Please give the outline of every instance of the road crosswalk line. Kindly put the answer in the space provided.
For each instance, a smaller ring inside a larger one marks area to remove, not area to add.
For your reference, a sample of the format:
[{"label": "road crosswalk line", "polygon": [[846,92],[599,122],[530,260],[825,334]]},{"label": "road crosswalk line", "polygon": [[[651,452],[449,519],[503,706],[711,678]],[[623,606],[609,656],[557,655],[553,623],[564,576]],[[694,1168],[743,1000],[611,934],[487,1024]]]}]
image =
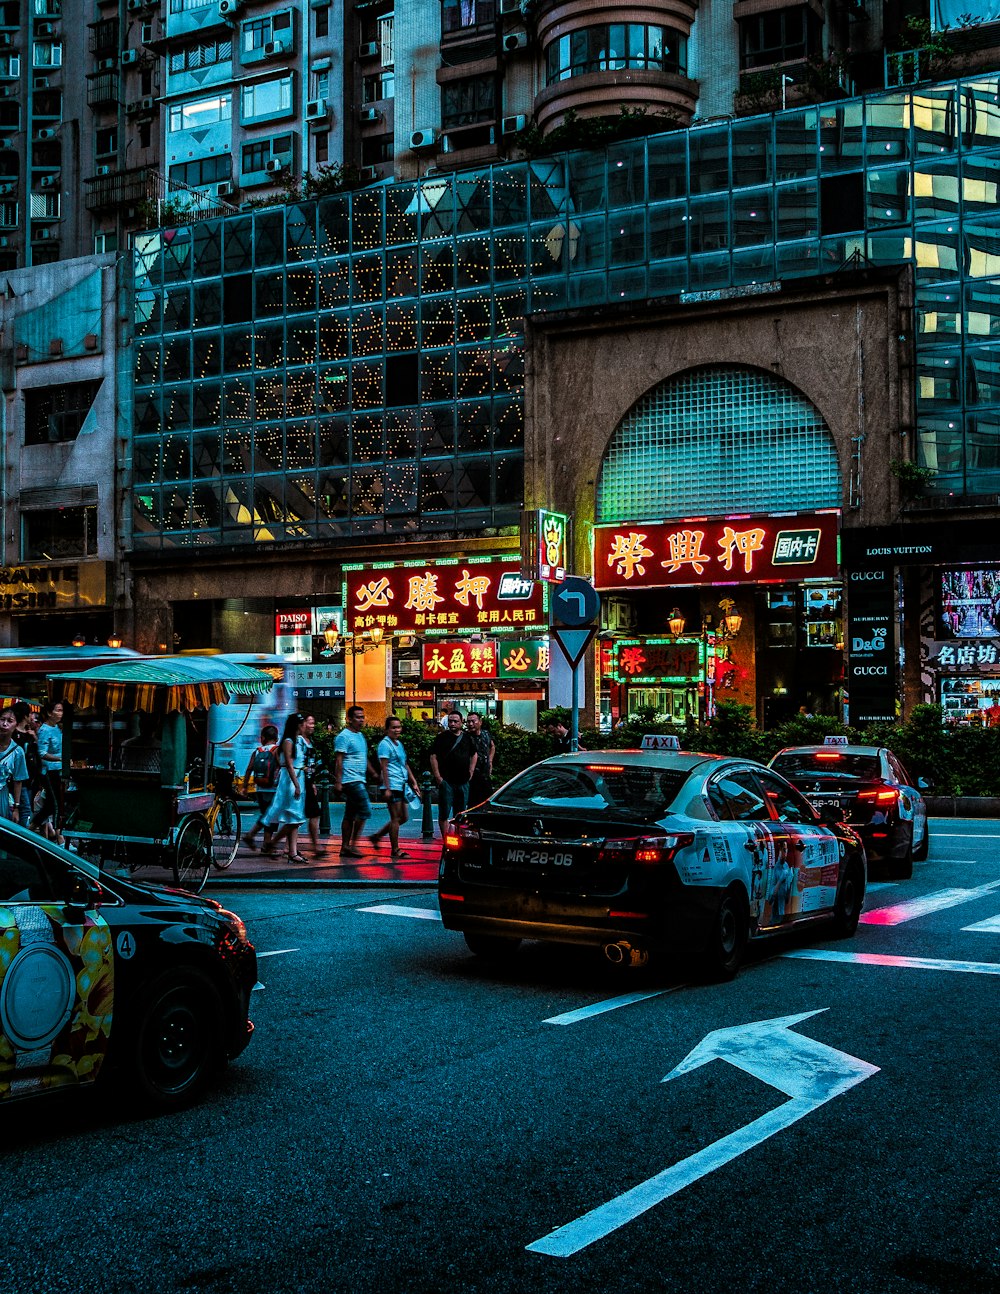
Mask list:
[{"label": "road crosswalk line", "polygon": [[440,921],[441,917],[437,910],[418,908],[394,904],[380,904],[360,908],[359,911],[380,914],[399,916],[417,919]]},{"label": "road crosswalk line", "polygon": [[890,906],[863,912],[860,923],[881,926],[893,926],[980,898],[1000,888],[1000,880],[985,885],[969,889],[956,888],[936,891],[918,898]]},{"label": "road crosswalk line", "polygon": [[792,950],[781,955],[785,958],[815,960],[896,968],[983,974],[990,975],[1000,975],[1000,963],[949,960],[874,953],[848,952],[821,949]]},{"label": "road crosswalk line", "polygon": [[979,922],[962,928],[965,931],[992,933],[1000,933],[1000,914]]}]

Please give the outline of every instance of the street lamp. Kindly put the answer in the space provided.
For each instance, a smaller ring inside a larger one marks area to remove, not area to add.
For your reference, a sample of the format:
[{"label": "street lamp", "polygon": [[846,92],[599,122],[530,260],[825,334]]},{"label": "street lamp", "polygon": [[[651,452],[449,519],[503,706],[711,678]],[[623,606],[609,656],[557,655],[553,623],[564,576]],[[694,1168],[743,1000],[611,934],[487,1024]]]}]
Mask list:
[{"label": "street lamp", "polygon": [[331,621],[324,630],[324,636],[327,647],[331,652],[336,650],[340,637],[340,633],[335,623]]},{"label": "street lamp", "polygon": [[678,637],[684,632],[685,624],[685,619],[680,609],[675,607],[671,612],[667,622],[669,632],[673,637]]},{"label": "street lamp", "polygon": [[735,604],[732,599],[723,598],[718,605],[722,613],[720,625],[719,637],[726,639],[734,638],[739,634],[742,624],[742,617],[739,612],[734,610]]},{"label": "street lamp", "polygon": [[121,648],[123,643],[122,636],[116,632],[112,632],[107,641],[108,643],[108,647],[114,650]]},{"label": "street lamp", "polygon": [[82,633],[77,633],[72,640],[72,646],[75,648],[81,648],[85,646],[86,640]]},{"label": "street lamp", "polygon": [[786,106],[786,86],[795,84],[793,77],[785,75],[781,75],[781,110],[785,112]]}]

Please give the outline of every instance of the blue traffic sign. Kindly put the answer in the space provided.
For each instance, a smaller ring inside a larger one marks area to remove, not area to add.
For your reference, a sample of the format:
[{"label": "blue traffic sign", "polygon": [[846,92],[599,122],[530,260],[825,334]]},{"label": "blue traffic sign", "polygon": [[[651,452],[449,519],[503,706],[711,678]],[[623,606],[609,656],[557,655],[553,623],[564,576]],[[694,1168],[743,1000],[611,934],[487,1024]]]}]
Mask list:
[{"label": "blue traffic sign", "polygon": [[556,622],[569,627],[581,627],[595,622],[599,615],[601,603],[599,594],[587,580],[577,576],[567,576],[555,587],[552,597],[553,618]]}]

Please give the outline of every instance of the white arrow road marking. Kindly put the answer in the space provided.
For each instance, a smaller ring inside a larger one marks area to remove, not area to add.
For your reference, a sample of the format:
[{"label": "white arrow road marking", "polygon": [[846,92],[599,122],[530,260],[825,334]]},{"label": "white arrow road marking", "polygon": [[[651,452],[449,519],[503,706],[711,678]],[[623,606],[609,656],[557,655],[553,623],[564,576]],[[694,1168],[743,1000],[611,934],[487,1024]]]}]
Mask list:
[{"label": "white arrow road marking", "polygon": [[1000,880],[971,889],[956,888],[939,891],[889,907],[863,912],[860,918],[861,923],[874,925],[893,926],[978,899],[1000,888]]},{"label": "white arrow road marking", "polygon": [[1000,933],[1000,914],[977,923],[961,928],[965,931],[983,932],[992,933]]},{"label": "white arrow road marking", "polygon": [[286,949],[278,950],[257,953],[258,960],[265,958],[283,955],[299,951],[298,947]]},{"label": "white arrow road marking", "polygon": [[707,1036],[663,1081],[672,1080],[715,1059],[723,1059],[790,1096],[791,1100],[572,1222],[527,1246],[527,1250],[555,1257],[569,1257],[632,1220],[699,1179],[795,1123],[826,1102],[878,1072],[878,1068],[803,1035],[790,1032],[791,1026],[822,1012],[814,1011],[715,1031]]},{"label": "white arrow road marking", "polygon": [[1000,975],[1000,963],[936,959],[872,953],[852,953],[833,950],[809,950],[786,952],[783,957],[899,968]]},{"label": "white arrow road marking", "polygon": [[605,1000],[543,1020],[543,1023],[555,1025],[569,1025],[629,1005],[677,991],[681,986],[674,986],[666,989],[636,992]]},{"label": "white arrow road marking", "polygon": [[441,917],[440,912],[430,909],[416,908],[393,904],[382,904],[360,908],[359,911],[373,913],[406,917],[418,919],[440,921]]}]

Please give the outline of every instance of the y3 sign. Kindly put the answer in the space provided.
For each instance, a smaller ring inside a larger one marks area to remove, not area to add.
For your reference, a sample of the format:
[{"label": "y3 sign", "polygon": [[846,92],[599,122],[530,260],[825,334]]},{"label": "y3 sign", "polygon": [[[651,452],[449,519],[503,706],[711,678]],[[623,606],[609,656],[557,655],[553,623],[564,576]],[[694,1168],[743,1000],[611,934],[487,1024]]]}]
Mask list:
[{"label": "y3 sign", "polygon": [[596,527],[594,565],[596,588],[603,589],[792,581],[815,577],[834,578],[839,574],[838,511],[805,514],[692,520],[664,523]]}]

